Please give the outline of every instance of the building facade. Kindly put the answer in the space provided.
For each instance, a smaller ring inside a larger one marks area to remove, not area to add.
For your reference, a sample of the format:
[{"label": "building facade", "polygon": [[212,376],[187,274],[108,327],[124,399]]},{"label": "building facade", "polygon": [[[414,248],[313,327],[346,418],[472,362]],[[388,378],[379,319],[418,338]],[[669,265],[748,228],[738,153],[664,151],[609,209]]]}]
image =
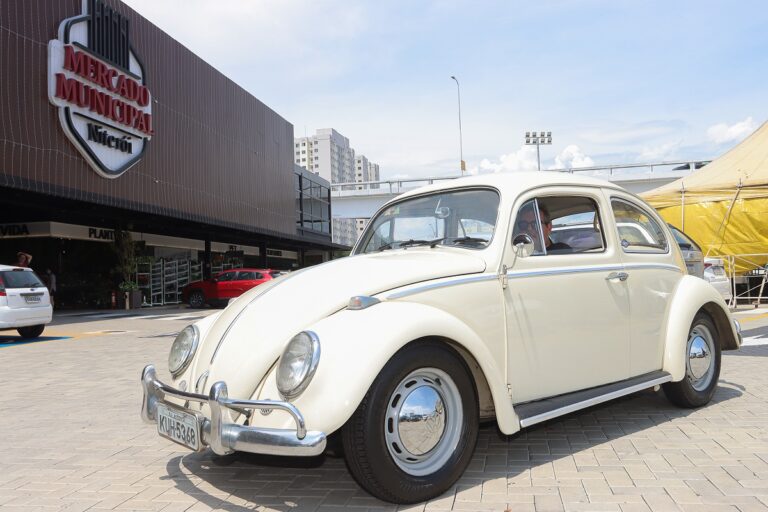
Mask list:
[{"label": "building facade", "polygon": [[[59,274],[59,291],[114,287],[112,239],[117,230],[130,233],[139,249],[141,261],[150,264],[184,260],[204,277],[229,264],[290,269],[328,259],[335,248],[330,237],[330,205],[321,192],[329,182],[294,169],[293,125],[119,0],[6,0],[0,3],[0,23],[4,35],[0,57],[2,122],[0,126],[0,262],[12,263],[17,250],[33,254],[32,267],[41,272],[47,267]],[[94,299],[65,298],[74,305],[101,305],[103,290]]]}]

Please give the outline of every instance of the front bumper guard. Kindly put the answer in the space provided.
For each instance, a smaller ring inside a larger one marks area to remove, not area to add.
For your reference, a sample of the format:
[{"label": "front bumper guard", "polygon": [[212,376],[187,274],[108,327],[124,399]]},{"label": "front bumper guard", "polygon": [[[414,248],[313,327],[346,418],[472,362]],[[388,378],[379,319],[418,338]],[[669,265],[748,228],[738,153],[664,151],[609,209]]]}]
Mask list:
[{"label": "front bumper guard", "polygon": [[[165,397],[172,397],[188,402],[207,403],[210,409],[210,419],[202,416],[199,411],[190,410],[186,406],[181,408],[199,418],[202,441],[201,447],[208,446],[217,454],[224,455],[238,451],[271,455],[296,456],[312,456],[322,454],[326,446],[326,436],[324,432],[306,430],[304,419],[299,410],[288,402],[265,400],[238,400],[228,398],[226,383],[221,381],[214,383],[208,395],[185,392],[166,385],[157,379],[156,371],[153,365],[147,365],[142,373],[143,400],[141,414],[143,421],[152,424],[157,424],[156,407],[159,402],[178,408],[178,404],[166,402]],[[292,416],[296,424],[296,430],[264,428],[237,424],[232,419],[232,411],[241,413],[257,409],[263,411],[284,410]]]}]

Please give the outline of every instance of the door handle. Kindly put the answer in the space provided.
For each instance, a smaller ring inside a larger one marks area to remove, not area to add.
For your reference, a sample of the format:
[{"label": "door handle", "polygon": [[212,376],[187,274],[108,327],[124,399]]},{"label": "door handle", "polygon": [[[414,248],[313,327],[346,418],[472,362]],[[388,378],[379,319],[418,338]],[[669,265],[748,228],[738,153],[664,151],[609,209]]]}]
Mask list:
[{"label": "door handle", "polygon": [[627,280],[629,276],[629,274],[625,272],[611,272],[606,278],[606,280],[613,280],[617,279],[622,282]]}]

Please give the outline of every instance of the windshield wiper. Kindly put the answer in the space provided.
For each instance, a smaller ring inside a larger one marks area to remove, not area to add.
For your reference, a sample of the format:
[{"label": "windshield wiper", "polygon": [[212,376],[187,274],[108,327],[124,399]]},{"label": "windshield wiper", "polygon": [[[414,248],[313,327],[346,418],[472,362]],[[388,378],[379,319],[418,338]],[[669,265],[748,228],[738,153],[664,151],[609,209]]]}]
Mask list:
[{"label": "windshield wiper", "polygon": [[392,248],[392,242],[388,242],[383,244],[377,248],[376,247],[375,251],[380,252]]},{"label": "windshield wiper", "polygon": [[482,238],[467,236],[457,237],[450,240],[452,244],[463,243],[487,243],[487,240]]},{"label": "windshield wiper", "polygon": [[433,242],[429,240],[417,239],[410,239],[410,240],[399,242],[399,247],[404,247],[430,244]]}]

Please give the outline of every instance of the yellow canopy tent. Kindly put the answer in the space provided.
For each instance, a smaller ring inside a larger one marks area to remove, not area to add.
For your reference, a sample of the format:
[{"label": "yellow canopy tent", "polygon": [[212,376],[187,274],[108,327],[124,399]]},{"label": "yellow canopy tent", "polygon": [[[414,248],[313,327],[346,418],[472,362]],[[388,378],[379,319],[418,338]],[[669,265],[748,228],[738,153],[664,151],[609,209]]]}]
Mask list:
[{"label": "yellow canopy tent", "polygon": [[643,198],[657,209],[661,216],[669,223],[683,230],[700,245],[706,256],[735,256],[736,272],[752,269],[768,263],[768,123],[765,123],[745,140],[714,161],[688,176],[642,194]]}]

